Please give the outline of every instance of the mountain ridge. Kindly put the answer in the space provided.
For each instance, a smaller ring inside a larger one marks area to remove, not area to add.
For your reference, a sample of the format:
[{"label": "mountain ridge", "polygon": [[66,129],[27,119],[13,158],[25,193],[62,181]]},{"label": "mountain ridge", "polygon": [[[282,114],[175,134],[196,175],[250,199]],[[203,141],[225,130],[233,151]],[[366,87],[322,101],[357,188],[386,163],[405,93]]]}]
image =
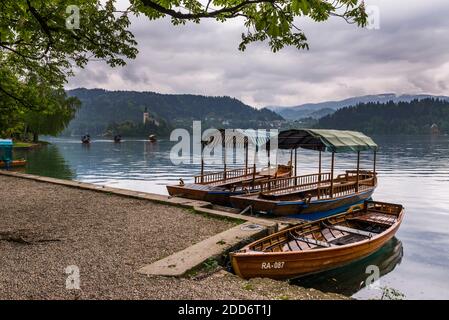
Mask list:
[{"label": "mountain ridge", "polygon": [[286,119],[291,120],[297,120],[306,118],[320,110],[325,109],[330,109],[337,110],[345,107],[354,106],[361,103],[386,103],[390,101],[396,102],[409,102],[413,100],[419,100],[431,98],[445,100],[449,100],[449,96],[425,94],[403,94],[399,95],[394,93],[384,93],[380,94],[376,94],[352,97],[341,100],[333,100],[316,103],[309,103],[293,106],[267,106],[266,108],[277,113]]},{"label": "mountain ridge", "polygon": [[189,94],[165,94],[149,91],[143,92],[137,91],[94,89],[79,88],[66,91],[68,95],[77,97],[81,101],[82,105],[66,131],[75,134],[84,134],[88,132],[93,135],[102,134],[110,125],[131,122],[137,124],[142,123],[144,110],[148,110],[152,118],[159,122],[166,122],[168,127],[174,128],[178,127],[189,128],[194,120],[201,120],[205,126],[218,127],[226,127],[252,128],[272,126],[273,122],[285,120],[281,116],[272,111],[265,108],[259,109],[250,106],[235,98],[227,96],[209,96]]}]

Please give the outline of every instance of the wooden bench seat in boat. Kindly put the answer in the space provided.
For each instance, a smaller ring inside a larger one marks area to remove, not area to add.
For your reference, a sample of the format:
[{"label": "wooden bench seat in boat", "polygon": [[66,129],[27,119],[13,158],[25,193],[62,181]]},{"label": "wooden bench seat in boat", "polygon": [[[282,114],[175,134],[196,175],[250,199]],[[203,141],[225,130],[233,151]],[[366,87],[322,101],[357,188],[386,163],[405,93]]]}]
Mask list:
[{"label": "wooden bench seat in boat", "polygon": [[364,215],[352,218],[350,220],[354,221],[358,221],[373,224],[377,224],[382,226],[387,227],[391,226],[396,220],[396,218],[390,214],[386,214],[382,212],[371,209],[370,209],[368,213]]},{"label": "wooden bench seat in boat", "polygon": [[376,235],[378,233],[373,232],[370,232],[362,230],[344,226],[340,225],[333,225],[331,226],[327,226],[328,228],[352,234],[354,234],[370,238]]},{"label": "wooden bench seat in boat", "polygon": [[326,248],[331,246],[332,245],[327,242],[322,241],[311,238],[299,236],[293,235],[295,234],[290,233],[290,236],[295,240],[299,241],[304,242],[322,247],[326,247]]}]

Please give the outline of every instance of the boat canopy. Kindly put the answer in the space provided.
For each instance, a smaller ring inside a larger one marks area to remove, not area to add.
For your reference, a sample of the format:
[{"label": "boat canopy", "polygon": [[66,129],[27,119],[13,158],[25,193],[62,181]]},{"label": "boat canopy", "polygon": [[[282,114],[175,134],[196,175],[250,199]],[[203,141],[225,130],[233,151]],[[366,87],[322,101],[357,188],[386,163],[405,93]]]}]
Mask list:
[{"label": "boat canopy", "polygon": [[360,132],[341,130],[319,129],[291,129],[279,133],[278,138],[278,148],[283,149],[291,149],[304,148],[319,151],[323,151],[339,153],[352,152],[366,151],[368,150],[377,151],[378,147],[376,143],[369,137]]},{"label": "boat canopy", "polygon": [[275,134],[265,130],[243,129],[213,129],[210,133],[206,133],[203,137],[203,143],[211,147],[214,147],[218,145],[229,147],[232,147],[234,144],[238,147],[244,147],[246,140],[249,145],[258,146],[260,147],[267,144],[271,140],[269,139],[277,136],[277,133]]}]

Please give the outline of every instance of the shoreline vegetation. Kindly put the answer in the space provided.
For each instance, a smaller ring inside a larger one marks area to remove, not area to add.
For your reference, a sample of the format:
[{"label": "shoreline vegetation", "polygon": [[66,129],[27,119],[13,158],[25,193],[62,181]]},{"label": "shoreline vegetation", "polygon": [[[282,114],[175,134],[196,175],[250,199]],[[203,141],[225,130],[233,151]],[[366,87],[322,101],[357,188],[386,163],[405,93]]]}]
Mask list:
[{"label": "shoreline vegetation", "polygon": [[[342,295],[322,292],[268,279],[243,280],[210,263],[199,273],[181,278],[139,275],[136,271],[143,265],[151,263],[233,226],[234,222],[191,213],[183,208],[108,193],[81,189],[0,174],[0,181],[5,191],[0,196],[0,244],[5,259],[1,260],[0,267],[4,272],[5,279],[0,299],[348,299]],[[81,286],[79,290],[67,290],[65,268],[74,265],[79,268]]]},{"label": "shoreline vegetation", "polygon": [[50,142],[44,141],[33,142],[23,141],[13,141],[13,148],[16,149],[30,149],[46,145],[50,144]]},{"label": "shoreline vegetation", "polygon": [[431,98],[407,102],[367,103],[363,103],[350,107],[345,107],[336,111],[335,113],[323,117],[316,122],[315,127],[323,129],[336,129],[362,131],[367,134],[379,133],[396,135],[401,134],[437,135],[449,133],[449,101]]}]

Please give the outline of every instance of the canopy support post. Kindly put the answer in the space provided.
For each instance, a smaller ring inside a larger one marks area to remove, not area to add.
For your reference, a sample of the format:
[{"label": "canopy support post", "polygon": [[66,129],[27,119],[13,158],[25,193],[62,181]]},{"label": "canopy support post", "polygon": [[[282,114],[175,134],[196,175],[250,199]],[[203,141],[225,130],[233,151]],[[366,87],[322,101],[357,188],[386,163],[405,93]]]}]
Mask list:
[{"label": "canopy support post", "polygon": [[333,191],[334,183],[334,174],[335,156],[335,152],[332,152],[331,170],[331,176],[330,193],[330,198],[333,198],[334,190]]},{"label": "canopy support post", "polygon": [[356,180],[356,193],[360,192],[359,191],[359,181],[360,165],[360,151],[358,151],[357,154],[357,171],[356,175],[357,173]]},{"label": "canopy support post", "polygon": [[297,148],[295,148],[295,161],[294,170],[295,182],[294,180],[295,186],[297,186],[297,181],[298,183],[297,178]]},{"label": "canopy support post", "polygon": [[225,136],[223,133],[222,137],[223,141],[222,143],[223,151],[223,156],[224,172],[224,179],[226,182],[227,176],[227,172],[226,155],[226,145]]},{"label": "canopy support post", "polygon": [[291,178],[293,171],[292,173],[293,165],[293,149],[290,149],[290,164],[289,162],[290,168],[290,176]]},{"label": "canopy support post", "polygon": [[245,176],[248,175],[248,139],[246,136],[244,139],[245,158]]},{"label": "canopy support post", "polygon": [[254,156],[253,171],[252,188],[253,190],[255,186],[256,172],[257,155],[258,151],[258,136],[256,136],[256,143]]},{"label": "canopy support post", "polygon": [[201,183],[204,183],[204,158],[203,154],[204,148],[204,141],[201,141],[201,179]]},{"label": "canopy support post", "polygon": [[373,187],[375,184],[377,179],[376,168],[377,152],[378,151],[374,150],[374,154],[373,169],[374,176],[373,179]]},{"label": "canopy support post", "polygon": [[271,173],[270,170],[271,163],[270,154],[270,141],[268,141],[266,145],[267,154],[268,160],[268,168],[270,173]]},{"label": "canopy support post", "polygon": [[317,195],[318,193],[318,199],[320,199],[320,186],[322,178],[321,176],[322,174],[322,153],[320,149],[319,154],[319,170],[318,174],[319,172],[318,179],[318,190]]}]

